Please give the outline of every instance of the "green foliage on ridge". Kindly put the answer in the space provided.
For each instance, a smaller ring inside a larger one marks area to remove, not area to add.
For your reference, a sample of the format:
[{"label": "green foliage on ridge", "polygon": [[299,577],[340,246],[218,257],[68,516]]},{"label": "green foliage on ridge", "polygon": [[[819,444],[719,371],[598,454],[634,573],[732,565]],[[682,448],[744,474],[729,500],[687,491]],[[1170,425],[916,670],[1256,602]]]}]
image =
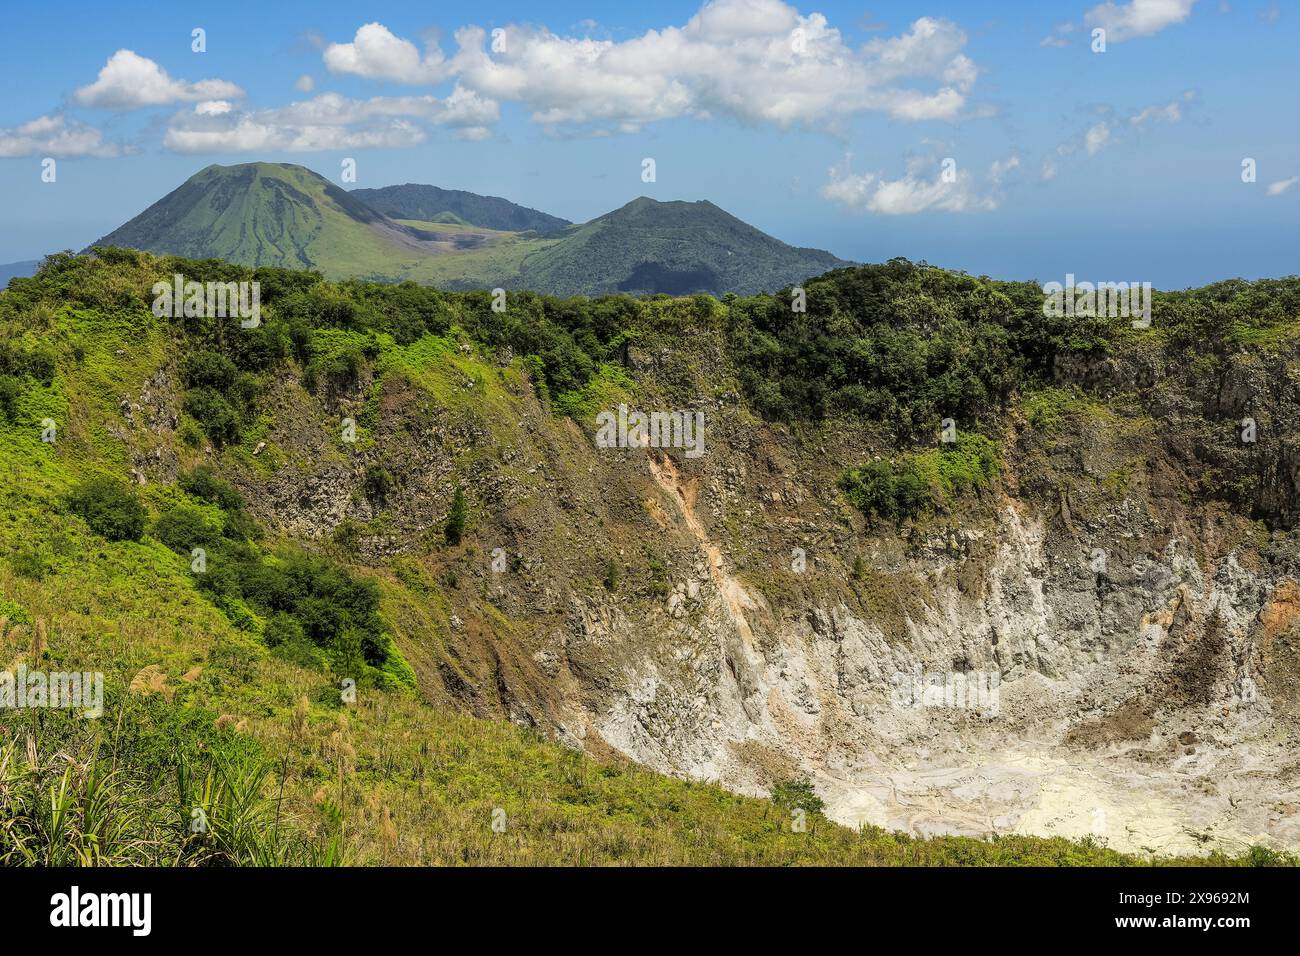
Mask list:
[{"label": "green foliage on ridge", "polygon": [[[138,498],[147,520],[138,540],[112,540],[57,504],[97,473],[128,471],[131,450],[106,427],[125,382],[135,388],[166,366],[185,395],[207,389],[225,396],[247,442],[258,404],[275,379],[316,367],[319,389],[360,371],[476,381],[448,390],[448,403],[487,404],[525,367],[556,413],[580,417],[634,385],[639,335],[722,332],[721,350],[769,419],[799,423],[870,407],[887,386],[891,402],[879,422],[903,444],[886,465],[941,509],[985,488],[996,467],[996,447],[967,425],[993,419],[1014,391],[1047,381],[1056,358],[1080,350],[1099,353],[1135,338],[1200,354],[1266,338],[1295,323],[1297,279],[1218,284],[1195,292],[1157,295],[1154,327],[1144,333],[1110,321],[1064,323],[1043,319],[1034,285],[996,283],[900,262],[834,273],[809,283],[809,313],[790,313],[788,293],[739,299],[614,297],[563,300],[512,291],[506,313],[492,311],[490,295],[358,282],[329,283],[311,272],[156,258],[129,250],[105,250],[97,257],[55,256],[0,296],[0,368],[12,381],[12,418],[0,418],[0,459],[7,471],[0,536],[0,615],[21,626],[58,617],[50,641],[60,664],[82,653],[125,688],[141,665],[156,663],[171,676],[175,698],[111,696],[102,742],[80,725],[16,716],[0,744],[0,842],[16,863],[142,862],[212,864],[288,862],[902,864],[1131,864],[1145,862],[1089,841],[914,839],[868,827],[857,833],[830,823],[802,780],[775,786],[776,806],[630,767],[604,765],[517,727],[431,709],[406,694],[368,694],[345,714],[324,671],[355,672],[379,685],[410,685],[414,675],[394,646],[371,585],[412,593],[276,539],[264,544],[236,489],[204,466],[182,471],[176,483],[115,489]],[[199,280],[255,279],[263,284],[264,322],[257,330],[203,318],[160,322],[148,312],[150,284],[174,270]],[[187,837],[189,803],[207,792],[232,795],[209,802],[219,822],[207,843]],[[964,423],[956,445],[918,450],[945,413]],[[41,443],[36,425],[46,414],[76,424],[52,447]],[[1050,394],[1033,405],[1045,428],[1061,421],[1068,396]],[[627,595],[638,578],[603,559],[605,587]],[[498,840],[483,823],[498,805],[511,815],[511,841]],[[211,577],[190,573],[188,545],[207,548]],[[668,594],[669,570],[652,558],[649,594]],[[268,817],[270,799],[280,788],[293,817]],[[1258,848],[1231,863],[1290,862]],[[808,833],[790,832],[788,808],[808,813]],[[32,735],[40,757],[31,767],[21,757],[24,733]],[[404,828],[391,843],[382,838],[388,808]],[[900,514],[911,506],[891,491],[879,499]],[[386,481],[367,475],[367,493],[382,497]],[[1250,312],[1262,289],[1279,305]],[[440,594],[432,577],[416,576],[433,600]]]},{"label": "green foliage on ridge", "polygon": [[961,496],[976,493],[989,486],[997,471],[999,456],[997,445],[981,434],[959,434],[955,442],[930,449],[905,454],[893,460],[874,461],[846,470],[839,479],[839,486],[848,500],[870,518],[897,521],[914,518],[924,513],[948,506]]}]

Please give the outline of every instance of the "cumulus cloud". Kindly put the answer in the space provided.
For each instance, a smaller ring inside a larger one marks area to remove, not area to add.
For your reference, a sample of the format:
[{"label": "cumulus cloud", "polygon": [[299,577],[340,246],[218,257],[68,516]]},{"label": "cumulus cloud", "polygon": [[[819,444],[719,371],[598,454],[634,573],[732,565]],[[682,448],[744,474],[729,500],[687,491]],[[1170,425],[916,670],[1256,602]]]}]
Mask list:
[{"label": "cumulus cloud", "polygon": [[[431,82],[454,75],[463,86],[490,99],[524,104],[535,122],[549,127],[591,125],[631,132],[650,122],[684,116],[728,116],[747,122],[827,128],[846,116],[877,111],[903,120],[956,119],[965,109],[979,70],[964,52],[967,35],[948,19],[921,17],[899,36],[875,39],[855,50],[821,13],[804,16],[782,0],[710,0],[682,26],[666,26],[623,41],[557,34],[545,28],[512,24],[492,43],[483,27],[469,26],[455,33],[457,52],[448,60],[435,48],[421,57],[414,44],[396,37],[380,24],[366,24],[351,44],[335,44],[326,51],[326,65],[333,70],[404,82]],[[384,58],[365,56],[362,33],[368,48],[389,50]]]},{"label": "cumulus cloud", "polygon": [[1300,181],[1300,176],[1296,176],[1271,183],[1267,188],[1267,195],[1272,196],[1284,193]]},{"label": "cumulus cloud", "polygon": [[94,82],[75,90],[74,99],[80,105],[111,110],[122,111],[151,106],[220,99],[239,99],[245,94],[237,85],[222,80],[212,79],[190,82],[174,79],[158,64],[127,49],[120,49],[110,57]]},{"label": "cumulus cloud", "polygon": [[58,116],[43,116],[13,128],[0,128],[0,157],[10,158],[36,155],[59,157],[112,157],[122,154],[121,146],[103,142],[103,135],[101,130]]},{"label": "cumulus cloud", "polygon": [[850,167],[851,157],[846,156],[842,164],[831,168],[820,195],[854,212],[867,212],[882,215],[909,215],[929,211],[942,211],[958,213],[995,210],[1001,203],[999,188],[1007,174],[1020,166],[1019,157],[1014,156],[991,163],[986,180],[987,189],[981,190],[971,175],[963,169],[956,169],[951,176],[945,177],[943,165],[935,159],[917,159],[910,162],[903,177],[891,181],[875,173],[854,174]]},{"label": "cumulus cloud", "polygon": [[1111,140],[1112,128],[1108,122],[1101,122],[1089,128],[1084,135],[1084,147],[1089,156],[1095,155]]},{"label": "cumulus cloud", "polygon": [[335,43],[327,45],[323,56],[326,67],[332,72],[356,75],[372,79],[388,80],[411,85],[433,84],[447,78],[447,66],[440,48],[434,47],[422,57],[417,47],[411,42],[396,36],[380,23],[372,22],[359,27],[351,43]]},{"label": "cumulus cloud", "polygon": [[216,101],[207,101],[197,104],[195,108],[195,113],[201,115],[219,115],[231,112],[234,105],[227,101],[218,100]]},{"label": "cumulus cloud", "polygon": [[1109,0],[1088,10],[1085,15],[1085,22],[1091,27],[1101,27],[1105,29],[1107,42],[1121,42],[1131,39],[1152,35],[1168,27],[1185,21],[1190,15],[1196,0],[1132,0],[1128,3],[1117,3]]},{"label": "cumulus cloud", "polygon": [[359,101],[330,92],[280,108],[245,112],[233,110],[228,103],[200,103],[193,112],[175,115],[163,139],[165,147],[181,153],[278,151],[301,152],[351,148],[414,146],[427,138],[425,124],[450,127],[460,139],[481,139],[491,134],[488,127],[499,118],[498,104],[458,86],[445,99],[429,96],[376,97]]}]

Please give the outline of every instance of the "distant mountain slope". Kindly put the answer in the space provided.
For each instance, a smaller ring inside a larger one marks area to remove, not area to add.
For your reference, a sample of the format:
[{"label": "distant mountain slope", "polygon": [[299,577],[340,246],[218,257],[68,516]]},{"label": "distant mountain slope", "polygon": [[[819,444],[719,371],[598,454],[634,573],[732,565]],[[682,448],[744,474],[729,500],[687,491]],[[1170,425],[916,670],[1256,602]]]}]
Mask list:
[{"label": "distant mountain slope", "polygon": [[389,218],[429,221],[448,221],[445,217],[450,214],[465,223],[493,230],[552,232],[570,225],[569,221],[516,204],[500,197],[484,196],[461,190],[449,190],[429,185],[406,184],[379,188],[353,190],[350,194]]},{"label": "distant mountain slope", "polygon": [[[420,185],[347,192],[305,167],[288,164],[252,163],[207,167],[133,219],[96,242],[194,258],[217,258],[241,264],[317,269],[329,277],[421,282],[451,289],[495,288],[526,289],[553,295],[740,293],[772,291],[849,263],[823,250],[792,248],[707,202],[660,202],[643,197],[581,226],[500,200]],[[447,208],[448,197],[464,199],[456,208]],[[492,223],[511,223],[509,228],[490,227]],[[372,208],[364,199],[379,202],[381,209]]]},{"label": "distant mountain slope", "polygon": [[417,261],[430,254],[424,241],[413,231],[388,219],[313,171],[293,164],[251,163],[237,166],[208,166],[126,224],[99,240],[95,245],[115,245],[198,258],[215,257],[242,264],[320,269],[331,274],[391,275],[406,261]]},{"label": "distant mountain slope", "polygon": [[616,292],[681,294],[772,291],[850,263],[822,250],[792,247],[739,220],[710,202],[659,202],[643,196],[614,211],[561,234],[562,241],[523,259],[519,282],[524,287],[562,295],[591,295]]},{"label": "distant mountain slope", "polygon": [[4,264],[0,264],[0,289],[4,288],[13,277],[26,277],[34,275],[40,264],[40,260],[31,260]]}]

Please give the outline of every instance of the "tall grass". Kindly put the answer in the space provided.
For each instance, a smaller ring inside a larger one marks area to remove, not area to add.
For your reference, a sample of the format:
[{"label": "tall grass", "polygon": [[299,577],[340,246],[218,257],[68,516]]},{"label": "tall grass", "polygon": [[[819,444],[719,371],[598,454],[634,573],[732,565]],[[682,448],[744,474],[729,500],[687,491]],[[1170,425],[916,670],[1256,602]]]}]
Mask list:
[{"label": "tall grass", "polygon": [[[120,723],[109,729],[77,734],[71,719],[52,713],[20,717],[26,727],[0,742],[0,866],[240,866],[335,865],[343,863],[341,819],[323,830],[318,840],[283,809],[283,782],[268,759],[237,741],[220,742],[206,754],[197,753],[180,722],[171,727],[177,747],[170,759],[158,748],[145,746]],[[167,705],[130,707],[132,719],[156,720]]]}]

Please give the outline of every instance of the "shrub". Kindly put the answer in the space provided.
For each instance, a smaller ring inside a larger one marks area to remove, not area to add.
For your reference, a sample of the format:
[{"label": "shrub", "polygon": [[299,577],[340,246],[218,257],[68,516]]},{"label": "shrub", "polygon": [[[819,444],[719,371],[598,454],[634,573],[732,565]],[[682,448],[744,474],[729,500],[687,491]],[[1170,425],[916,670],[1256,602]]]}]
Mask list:
[{"label": "shrub", "polygon": [[181,474],[178,479],[178,484],[181,489],[192,496],[215,505],[226,511],[241,511],[244,504],[242,496],[231,484],[219,478],[211,467],[206,465],[199,465],[189,472]]},{"label": "shrub", "polygon": [[48,569],[40,552],[34,548],[24,547],[16,551],[10,558],[10,565],[15,575],[37,581],[44,580]]},{"label": "shrub", "polygon": [[1250,847],[1243,861],[1244,865],[1254,867],[1276,867],[1295,866],[1297,862],[1295,857],[1285,852],[1274,850],[1257,844]]},{"label": "shrub", "polygon": [[210,517],[197,507],[187,504],[178,504],[162,514],[154,523],[152,535],[173,551],[182,554],[189,554],[195,546],[209,546],[220,536],[220,529],[215,527]]},{"label": "shrub", "polygon": [[191,388],[208,388],[224,391],[229,389],[234,382],[237,372],[234,363],[220,353],[208,350],[198,350],[187,355],[184,364],[183,372],[186,385]]},{"label": "shrub", "polygon": [[896,521],[914,518],[925,512],[948,505],[954,497],[979,491],[988,485],[996,473],[998,461],[997,445],[985,437],[974,433],[964,433],[953,443],[934,449],[910,453],[890,461],[873,461],[845,471],[837,482],[847,500],[872,520],[877,518]]},{"label": "shrub", "polygon": [[367,499],[378,502],[383,502],[393,487],[393,480],[391,474],[380,464],[371,464],[366,467],[363,483],[363,491]]},{"label": "shrub", "polygon": [[448,545],[455,546],[460,544],[466,525],[467,515],[466,500],[462,489],[458,484],[456,488],[444,530],[445,539]]},{"label": "shrub", "polygon": [[606,589],[612,592],[616,589],[621,578],[621,566],[612,558],[606,559],[603,583]]},{"label": "shrub", "polygon": [[334,528],[331,534],[331,541],[343,557],[354,558],[359,554],[362,534],[362,529],[356,522],[350,519],[345,519]]},{"label": "shrub", "polygon": [[296,664],[318,670],[323,669],[327,662],[324,652],[311,642],[300,623],[291,615],[285,612],[278,612],[267,619],[263,632],[263,639],[266,644],[277,656]]},{"label": "shrub", "polygon": [[13,422],[17,416],[17,401],[21,392],[21,383],[16,377],[6,374],[0,374],[0,421]]},{"label": "shrub", "polygon": [[177,432],[178,437],[182,443],[188,447],[196,449],[202,445],[204,434],[201,428],[190,418],[186,417]]},{"label": "shrub", "polygon": [[28,377],[46,385],[51,384],[56,370],[56,358],[54,353],[48,346],[40,345],[26,349],[11,343],[0,343],[0,374],[19,378]]},{"label": "shrub", "polygon": [[268,647],[277,648],[284,644],[306,641],[306,635],[301,625],[290,614],[283,612],[277,612],[266,620],[263,633],[263,638]]},{"label": "shrub", "polygon": [[68,496],[67,503],[70,511],[86,520],[93,531],[110,540],[139,540],[144,531],[147,513],[132,487],[124,482],[105,476],[89,478],[76,486]]},{"label": "shrub", "polygon": [[777,782],[771,789],[771,799],[774,804],[789,809],[801,809],[808,813],[819,814],[824,810],[824,802],[816,796],[813,786],[806,778]]},{"label": "shrub", "polygon": [[839,486],[849,501],[869,518],[881,518],[895,521],[918,513],[927,497],[926,488],[915,473],[904,465],[884,460],[870,462],[845,472],[839,480]]},{"label": "shrub", "polygon": [[205,433],[215,446],[220,447],[237,441],[239,434],[239,420],[234,410],[222,395],[210,388],[198,388],[187,392],[184,402],[184,410],[199,422]]},{"label": "shrub", "polygon": [[255,520],[245,511],[242,495],[232,485],[217,477],[211,466],[201,465],[179,477],[178,486],[188,494],[201,500],[217,506],[223,513],[222,533],[226,537],[235,541],[254,540],[260,538],[261,532]]},{"label": "shrub", "polygon": [[309,346],[315,351],[307,366],[304,377],[304,386],[312,391],[322,382],[328,386],[347,386],[356,382],[364,362],[365,356],[360,345],[352,341],[341,341],[330,340],[322,346],[323,336],[314,336]]},{"label": "shrub", "polygon": [[669,592],[669,585],[667,568],[658,558],[651,558],[649,562],[650,578],[647,590],[652,597],[665,597]]}]

